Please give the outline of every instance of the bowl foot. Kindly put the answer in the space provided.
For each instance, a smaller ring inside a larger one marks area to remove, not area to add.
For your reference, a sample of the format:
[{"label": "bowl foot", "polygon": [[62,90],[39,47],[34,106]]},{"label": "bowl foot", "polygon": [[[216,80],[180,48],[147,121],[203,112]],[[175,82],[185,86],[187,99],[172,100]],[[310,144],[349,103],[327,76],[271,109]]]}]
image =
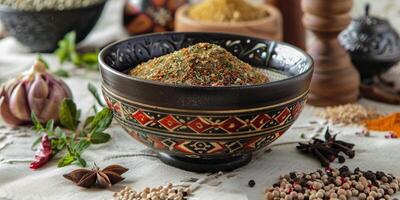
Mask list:
[{"label": "bowl foot", "polygon": [[174,167],[188,171],[203,173],[208,172],[231,171],[235,169],[243,166],[247,164],[251,161],[252,155],[250,154],[246,154],[239,156],[230,158],[218,159],[202,159],[196,158],[180,157],[172,156],[168,154],[160,152],[159,155],[160,160],[166,164]]}]

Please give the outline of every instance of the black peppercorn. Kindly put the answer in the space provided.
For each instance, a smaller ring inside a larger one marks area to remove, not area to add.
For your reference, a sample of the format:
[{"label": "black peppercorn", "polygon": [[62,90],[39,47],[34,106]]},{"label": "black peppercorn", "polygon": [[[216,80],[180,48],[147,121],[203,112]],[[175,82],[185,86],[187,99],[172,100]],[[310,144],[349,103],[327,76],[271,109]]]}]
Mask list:
[{"label": "black peppercorn", "polygon": [[291,179],[293,179],[297,178],[297,176],[295,172],[292,172],[289,174]]},{"label": "black peppercorn", "polygon": [[368,171],[364,173],[365,178],[369,180],[374,181],[376,180],[376,176],[372,171]]},{"label": "black peppercorn", "polygon": [[253,180],[250,180],[248,183],[249,188],[250,187],[254,187],[256,184],[257,183]]},{"label": "black peppercorn", "polygon": [[340,173],[349,171],[349,168],[346,166],[341,166],[343,167],[339,168],[339,171]]}]

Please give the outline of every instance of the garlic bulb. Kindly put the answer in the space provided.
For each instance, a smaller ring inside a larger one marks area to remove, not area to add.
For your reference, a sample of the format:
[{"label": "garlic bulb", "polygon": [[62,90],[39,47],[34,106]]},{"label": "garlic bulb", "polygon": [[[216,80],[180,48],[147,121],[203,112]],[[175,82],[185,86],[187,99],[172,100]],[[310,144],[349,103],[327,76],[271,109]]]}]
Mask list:
[{"label": "garlic bulb", "polygon": [[72,98],[71,92],[67,85],[62,80],[55,77],[51,74],[47,72],[45,64],[38,60],[37,60],[30,70],[17,77],[10,80],[3,84],[0,88],[0,115],[6,124],[15,127],[19,125],[27,124],[31,122],[31,112],[35,113],[40,122],[44,123],[51,119],[58,120],[58,113],[60,105],[65,98]]}]

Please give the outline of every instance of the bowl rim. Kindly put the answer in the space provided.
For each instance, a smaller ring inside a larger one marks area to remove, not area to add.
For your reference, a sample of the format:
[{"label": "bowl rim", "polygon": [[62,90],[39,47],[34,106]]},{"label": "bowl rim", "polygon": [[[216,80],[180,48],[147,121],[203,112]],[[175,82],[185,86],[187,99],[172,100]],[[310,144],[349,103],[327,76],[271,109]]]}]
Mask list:
[{"label": "bowl rim", "polygon": [[184,23],[189,24],[205,26],[212,27],[232,27],[236,28],[246,26],[244,27],[254,26],[258,26],[267,22],[269,23],[276,19],[271,17],[273,16],[277,16],[281,17],[279,10],[274,7],[267,4],[256,5],[269,13],[270,14],[262,18],[253,20],[246,21],[232,22],[216,22],[206,21],[196,20],[189,17],[187,13],[189,8],[192,6],[188,4],[187,4],[178,8],[176,12],[176,19],[178,20],[182,20]]},{"label": "bowl rim", "polygon": [[[209,90],[232,89],[252,89],[264,87],[269,86],[275,86],[280,85],[288,81],[298,79],[303,77],[307,77],[308,75],[313,73],[314,67],[314,62],[311,56],[307,53],[301,49],[293,45],[286,43],[273,40],[268,40],[249,36],[237,34],[226,33],[204,32],[163,32],[157,33],[144,34],[131,37],[114,42],[106,46],[99,52],[98,58],[101,74],[102,70],[106,70],[111,73],[118,77],[132,81],[144,83],[149,85],[160,86],[167,86],[172,88],[183,89],[196,89]],[[145,38],[153,36],[172,35],[175,34],[180,34],[184,35],[189,34],[200,35],[208,34],[208,35],[231,36],[236,36],[240,38],[245,38],[253,40],[257,40],[267,42],[274,42],[279,45],[290,47],[303,54],[305,58],[308,62],[308,69],[301,73],[281,80],[263,83],[257,84],[246,85],[224,86],[200,86],[180,84],[176,84],[166,83],[159,81],[148,80],[130,76],[127,74],[116,70],[109,66],[104,60],[105,55],[111,48],[115,46],[129,41],[135,39]]]},{"label": "bowl rim", "polygon": [[107,0],[102,0],[101,2],[94,4],[88,6],[75,8],[62,10],[46,10],[48,9],[38,11],[32,10],[19,10],[3,4],[0,4],[0,12],[16,13],[43,14],[54,14],[64,12],[69,12],[85,10],[92,9],[103,6],[104,5],[109,1]]}]

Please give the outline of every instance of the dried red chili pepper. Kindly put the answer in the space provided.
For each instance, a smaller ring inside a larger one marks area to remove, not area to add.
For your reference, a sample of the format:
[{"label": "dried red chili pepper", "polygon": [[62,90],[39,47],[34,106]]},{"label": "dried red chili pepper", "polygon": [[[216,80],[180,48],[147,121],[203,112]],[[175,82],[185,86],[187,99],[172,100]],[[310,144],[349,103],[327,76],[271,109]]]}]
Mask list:
[{"label": "dried red chili pepper", "polygon": [[37,169],[41,167],[47,163],[51,158],[53,154],[52,153],[51,141],[48,137],[47,135],[44,135],[41,140],[40,147],[39,149],[35,155],[34,161],[30,163],[30,168],[33,169]]}]

